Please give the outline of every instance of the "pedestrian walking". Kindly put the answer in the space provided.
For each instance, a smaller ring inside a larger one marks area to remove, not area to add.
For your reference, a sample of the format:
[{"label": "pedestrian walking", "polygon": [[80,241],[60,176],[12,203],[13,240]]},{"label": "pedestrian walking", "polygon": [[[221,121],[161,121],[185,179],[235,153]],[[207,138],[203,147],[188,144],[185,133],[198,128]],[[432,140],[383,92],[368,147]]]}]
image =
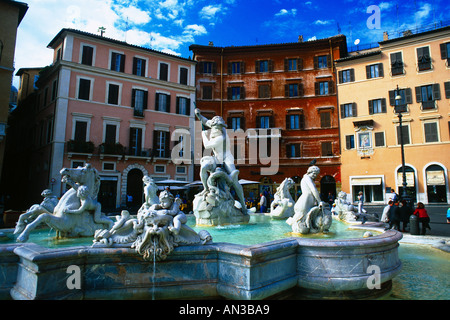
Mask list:
[{"label": "pedestrian walking", "polygon": [[259,201],[260,209],[260,213],[265,213],[266,211],[267,203],[266,203],[267,201],[265,196],[262,192],[260,195],[260,203]]},{"label": "pedestrian walking", "polygon": [[389,224],[388,229],[391,229],[400,230],[400,221],[399,204],[398,202],[394,202],[391,207],[388,214],[389,218]]},{"label": "pedestrian walking", "polygon": [[430,220],[430,218],[424,205],[422,202],[418,202],[417,207],[413,214],[417,216],[418,216],[418,220],[422,225],[421,231],[421,235],[425,235],[426,231],[426,229],[430,229],[431,231],[431,228],[429,224]]},{"label": "pedestrian walking", "polygon": [[360,191],[358,195],[358,213],[360,214],[368,212],[363,208],[364,204],[364,196],[362,191]]}]

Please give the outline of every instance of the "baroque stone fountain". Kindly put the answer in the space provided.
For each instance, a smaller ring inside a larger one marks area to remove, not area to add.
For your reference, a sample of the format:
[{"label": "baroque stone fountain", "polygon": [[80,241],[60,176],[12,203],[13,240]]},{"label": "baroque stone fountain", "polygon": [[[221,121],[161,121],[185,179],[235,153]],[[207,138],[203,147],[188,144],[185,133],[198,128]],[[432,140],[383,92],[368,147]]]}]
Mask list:
[{"label": "baroque stone fountain", "polygon": [[[383,295],[390,290],[392,279],[400,272],[401,264],[398,255],[398,242],[402,237],[401,233],[391,230],[369,238],[343,239],[320,239],[302,238],[302,234],[327,231],[331,224],[329,212],[321,202],[313,182],[320,169],[312,165],[301,181],[302,195],[295,205],[284,192],[280,194],[277,204],[273,206],[273,217],[285,214],[294,236],[250,246],[225,242],[215,243],[206,229],[196,232],[186,224],[186,217],[179,207],[179,203],[169,192],[163,191],[157,196],[155,183],[147,176],[143,178],[145,199],[135,218],[126,209],[113,221],[104,215],[96,198],[98,190],[98,173],[89,164],[82,168],[61,170],[62,180],[72,186],[58,203],[48,193],[42,204],[34,206],[20,218],[16,229],[18,243],[12,244],[0,244],[0,299],[183,299],[218,298],[255,300],[269,298],[295,288],[305,297],[365,298]],[[202,159],[201,178],[205,188],[194,200],[196,224],[247,223],[254,211],[246,209],[237,177],[238,173],[229,154],[212,145],[214,155]],[[48,248],[26,242],[32,230],[42,224],[47,224],[62,237],[91,237],[94,244],[60,248]],[[205,120],[197,110],[197,115],[211,131],[203,133],[205,147],[217,141],[226,142],[225,126],[222,117]],[[288,190],[291,182],[287,179],[280,190]],[[232,197],[230,190],[234,190],[237,200]]]}]

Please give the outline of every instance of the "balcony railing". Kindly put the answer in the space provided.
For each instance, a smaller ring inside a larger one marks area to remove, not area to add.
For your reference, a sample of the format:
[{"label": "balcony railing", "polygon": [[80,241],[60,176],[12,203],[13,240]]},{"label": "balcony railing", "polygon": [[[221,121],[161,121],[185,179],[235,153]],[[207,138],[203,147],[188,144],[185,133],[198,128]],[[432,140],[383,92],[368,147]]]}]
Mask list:
[{"label": "balcony railing", "polygon": [[125,149],[123,145],[119,143],[104,143],[99,146],[99,150],[100,154],[119,155],[123,155],[125,151]]},{"label": "balcony railing", "polygon": [[130,147],[126,148],[125,149],[125,155],[128,156],[141,157],[150,158],[152,155],[152,149],[145,149]]},{"label": "balcony railing", "polygon": [[70,140],[66,142],[67,146],[67,152],[72,153],[79,153],[90,154],[94,152],[95,146],[93,142],[89,141],[84,141]]},{"label": "balcony railing", "polygon": [[422,110],[429,110],[436,109],[436,104],[434,100],[430,101],[422,101]]}]

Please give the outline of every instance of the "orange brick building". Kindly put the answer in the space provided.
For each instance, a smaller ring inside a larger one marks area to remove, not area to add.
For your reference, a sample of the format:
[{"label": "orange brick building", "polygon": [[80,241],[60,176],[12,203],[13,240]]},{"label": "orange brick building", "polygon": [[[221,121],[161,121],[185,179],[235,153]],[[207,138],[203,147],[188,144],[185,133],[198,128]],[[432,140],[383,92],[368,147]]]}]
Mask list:
[{"label": "orange brick building", "polygon": [[[197,61],[196,76],[196,105],[208,119],[216,115],[222,116],[228,124],[229,134],[238,136],[237,140],[245,141],[244,154],[240,153],[243,147],[235,147],[235,156],[240,172],[240,178],[261,182],[258,193],[264,188],[273,193],[278,185],[287,177],[294,178],[298,192],[300,180],[313,160],[322,170],[317,182],[323,195],[340,191],[340,156],[337,99],[336,92],[336,79],[333,61],[347,55],[346,36],[340,35],[329,38],[303,42],[301,35],[298,42],[294,43],[231,47],[191,45],[190,50],[194,52],[193,59]],[[270,163],[261,156],[262,140],[268,137]],[[275,160],[278,167],[273,174],[263,175],[261,169],[274,166]],[[255,160],[251,149],[258,147],[258,156]],[[238,129],[243,129],[243,136],[236,133]],[[257,139],[252,138],[256,133]]]}]

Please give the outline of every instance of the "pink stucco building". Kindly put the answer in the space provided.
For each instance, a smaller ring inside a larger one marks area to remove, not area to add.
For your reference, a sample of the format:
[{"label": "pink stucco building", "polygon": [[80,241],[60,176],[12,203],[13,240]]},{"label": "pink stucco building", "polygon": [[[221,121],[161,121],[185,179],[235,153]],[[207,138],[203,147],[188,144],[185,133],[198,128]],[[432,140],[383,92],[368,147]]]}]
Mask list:
[{"label": "pink stucco building", "polygon": [[[76,167],[89,163],[97,169],[102,177],[99,199],[105,209],[115,208],[126,203],[127,194],[133,196],[135,206],[142,204],[142,177],[149,174],[154,180],[173,179],[189,182],[193,180],[193,163],[173,161],[172,151],[179,142],[178,132],[186,133],[184,140],[191,139],[194,126],[195,72],[195,61],[171,55],[97,35],[71,29],[62,29],[47,46],[54,51],[53,64],[42,71],[38,83],[39,90],[35,93],[36,130],[34,134],[40,152],[33,152],[31,165],[37,193],[50,186],[58,196],[66,190],[59,173],[62,167]],[[191,159],[189,149],[182,157]]]}]

